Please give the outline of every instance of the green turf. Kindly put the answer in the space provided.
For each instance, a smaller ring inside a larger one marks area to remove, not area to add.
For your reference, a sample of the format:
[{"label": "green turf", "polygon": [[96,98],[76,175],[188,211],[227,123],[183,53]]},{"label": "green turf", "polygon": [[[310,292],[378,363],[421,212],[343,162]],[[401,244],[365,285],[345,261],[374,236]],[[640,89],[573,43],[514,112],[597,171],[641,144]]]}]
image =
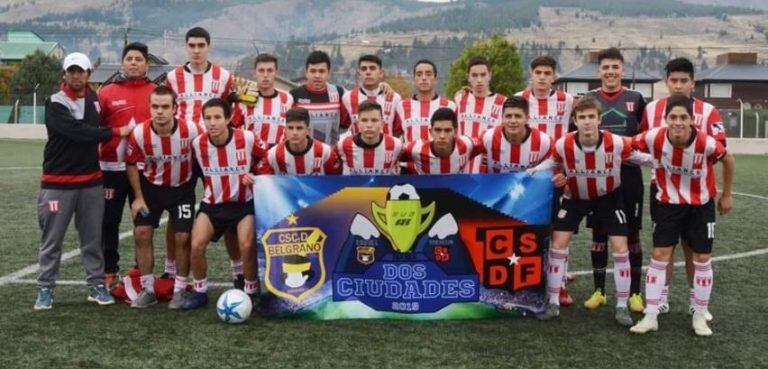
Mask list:
[{"label": "green turf", "polygon": [[[562,319],[544,323],[523,317],[480,321],[329,321],[267,320],[255,317],[242,326],[228,326],[219,322],[211,308],[190,313],[168,311],[163,305],[139,312],[122,305],[102,308],[87,303],[83,286],[57,286],[55,308],[47,312],[33,312],[34,284],[10,284],[0,286],[0,368],[107,368],[188,368],[229,367],[354,368],[400,368],[593,367],[768,367],[768,339],[761,338],[768,329],[768,321],[765,317],[768,291],[757,276],[768,267],[768,254],[758,256],[715,263],[715,288],[710,309],[715,317],[713,337],[706,339],[694,337],[687,314],[687,292],[681,268],[676,270],[671,295],[672,312],[660,318],[661,331],[647,336],[634,336],[614,324],[610,307],[591,312],[577,306],[562,309]],[[42,147],[41,142],[0,140],[0,225],[0,277],[35,263],[39,236],[35,211],[39,169],[1,170],[5,167],[40,166]],[[767,248],[768,234],[764,229],[768,218],[768,200],[736,196],[733,214],[719,218],[714,256]],[[768,156],[737,156],[736,191],[768,197]],[[227,259],[221,245],[209,250],[210,278],[223,283],[229,279]],[[584,233],[573,241],[571,271],[584,270],[590,266]],[[591,277],[582,276],[569,285],[578,305],[589,295],[592,285]],[[83,272],[77,258],[62,264],[61,279],[83,280]],[[122,266],[128,266],[133,258],[132,238],[121,240]],[[65,249],[76,248],[76,237],[70,229]],[[650,230],[643,230],[644,250],[649,250]],[[124,221],[122,230],[130,230],[128,222]],[[224,289],[215,288],[212,298]],[[156,244],[164,244],[160,234]]]}]

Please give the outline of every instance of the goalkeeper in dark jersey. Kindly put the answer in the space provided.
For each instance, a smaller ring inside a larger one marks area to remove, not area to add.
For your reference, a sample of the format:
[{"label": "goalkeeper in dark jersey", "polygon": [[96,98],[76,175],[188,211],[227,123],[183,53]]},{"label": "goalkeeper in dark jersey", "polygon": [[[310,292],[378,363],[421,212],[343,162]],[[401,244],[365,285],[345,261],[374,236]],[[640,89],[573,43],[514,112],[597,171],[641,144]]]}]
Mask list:
[{"label": "goalkeeper in dark jersey", "polygon": [[[622,136],[631,137],[639,133],[639,126],[646,103],[641,93],[624,87],[622,81],[624,60],[620,50],[612,47],[601,51],[598,55],[598,73],[601,80],[601,87],[586,94],[597,99],[603,108],[600,128]],[[643,192],[644,188],[641,169],[634,164],[624,163],[621,167],[621,189],[624,200],[624,209],[629,229],[628,240],[629,256],[631,268],[631,280],[629,306],[630,311],[638,313],[643,311],[643,299],[640,292],[642,256],[639,234],[642,224]],[[605,284],[608,253],[606,246],[608,238],[606,231],[597,225],[593,226],[588,218],[588,225],[593,231],[591,253],[595,290],[592,296],[583,304],[589,309],[595,309],[606,303]]]}]

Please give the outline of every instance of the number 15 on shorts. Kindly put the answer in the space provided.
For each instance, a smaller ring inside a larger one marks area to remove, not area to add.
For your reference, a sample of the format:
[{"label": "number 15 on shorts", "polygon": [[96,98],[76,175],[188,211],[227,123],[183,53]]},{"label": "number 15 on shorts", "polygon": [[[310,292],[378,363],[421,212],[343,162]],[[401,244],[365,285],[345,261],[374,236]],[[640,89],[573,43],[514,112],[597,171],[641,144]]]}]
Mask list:
[{"label": "number 15 on shorts", "polygon": [[178,205],[178,217],[181,219],[191,219],[192,217],[192,211],[191,204],[180,204],[182,205]]}]

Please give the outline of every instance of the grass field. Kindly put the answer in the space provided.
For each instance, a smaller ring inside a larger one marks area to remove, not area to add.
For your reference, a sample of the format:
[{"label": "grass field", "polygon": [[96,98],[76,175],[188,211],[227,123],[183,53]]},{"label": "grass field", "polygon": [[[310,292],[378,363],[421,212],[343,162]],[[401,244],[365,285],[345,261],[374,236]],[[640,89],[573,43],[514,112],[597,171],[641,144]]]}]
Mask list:
[{"label": "grass field", "polygon": [[[101,308],[86,302],[83,272],[77,256],[63,263],[60,279],[73,285],[58,285],[53,311],[32,312],[35,294],[34,270],[11,281],[4,277],[36,263],[39,232],[35,211],[43,146],[41,142],[0,140],[0,283],[0,368],[199,368],[222,367],[335,368],[443,368],[550,367],[615,367],[675,368],[768,367],[768,321],[766,313],[768,290],[762,283],[762,272],[768,269],[768,254],[762,253],[714,262],[715,286],[710,310],[716,319],[712,324],[715,335],[709,338],[696,338],[691,331],[684,271],[677,267],[671,294],[672,312],[660,318],[661,330],[653,335],[634,336],[614,323],[611,307],[591,312],[579,306],[592,290],[591,275],[582,275],[569,286],[577,304],[562,310],[562,319],[544,323],[526,317],[479,321],[339,321],[317,322],[284,319],[270,320],[254,317],[242,326],[230,326],[220,323],[212,308],[191,312],[168,311],[163,304],[143,311],[132,310],[125,304]],[[734,213],[718,219],[715,257],[768,249],[768,156],[737,156]],[[209,251],[210,278],[220,283],[229,281],[229,267],[223,248],[218,244]],[[590,267],[585,235],[580,235],[573,244],[571,271],[584,271]],[[128,236],[121,241],[123,268],[133,259],[133,240]],[[650,227],[646,217],[643,241],[647,261],[650,248]],[[67,251],[78,247],[72,228],[66,240]],[[216,298],[223,288],[214,289],[211,296]],[[129,231],[129,222],[124,220],[122,230]]]}]

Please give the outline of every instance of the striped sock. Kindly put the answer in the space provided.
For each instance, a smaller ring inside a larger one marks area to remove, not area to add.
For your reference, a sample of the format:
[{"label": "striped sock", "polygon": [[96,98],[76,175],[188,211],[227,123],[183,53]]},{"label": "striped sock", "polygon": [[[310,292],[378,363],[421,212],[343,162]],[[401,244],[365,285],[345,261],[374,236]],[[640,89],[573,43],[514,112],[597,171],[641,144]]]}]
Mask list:
[{"label": "striped sock", "polygon": [[549,264],[547,280],[547,291],[549,299],[549,303],[559,305],[559,292],[563,285],[563,277],[566,267],[566,263],[569,253],[568,249],[562,250],[557,250],[553,248],[550,248],[548,259]]},{"label": "striped sock", "polygon": [[616,291],[617,303],[616,307],[626,307],[630,291],[631,277],[631,270],[629,260],[629,252],[624,252],[622,253],[613,253],[614,263],[614,279]]},{"label": "striped sock", "polygon": [[178,292],[183,291],[187,288],[188,284],[188,278],[186,277],[182,277],[177,275],[175,278],[174,283],[174,293]]},{"label": "striped sock", "polygon": [[169,274],[171,276],[175,276],[177,272],[176,265],[176,261],[172,259],[166,258],[165,263],[165,267],[164,272]]},{"label": "striped sock", "polygon": [[195,292],[203,293],[207,293],[207,289],[208,287],[207,282],[207,278],[204,278],[200,280],[194,278],[194,288]]},{"label": "striped sock", "polygon": [[140,282],[142,289],[143,289],[151,293],[154,293],[154,281],[155,279],[153,274],[148,274],[146,275],[141,275],[140,278]]},{"label": "striped sock", "polygon": [[256,292],[258,287],[258,282],[256,281],[245,280],[245,284],[244,291],[247,294],[252,294]]},{"label": "striped sock", "polygon": [[703,263],[693,262],[695,271],[694,274],[694,289],[693,287],[694,294],[693,305],[696,312],[706,312],[708,308],[708,305],[712,289],[713,279],[713,271],[709,260]]},{"label": "striped sock", "polygon": [[646,303],[645,314],[658,315],[661,296],[661,292],[665,284],[666,272],[666,267],[669,262],[651,259],[646,276]]},{"label": "striped sock", "polygon": [[230,262],[231,266],[232,276],[233,279],[237,279],[238,275],[243,274],[243,265],[241,260],[231,260]]}]

